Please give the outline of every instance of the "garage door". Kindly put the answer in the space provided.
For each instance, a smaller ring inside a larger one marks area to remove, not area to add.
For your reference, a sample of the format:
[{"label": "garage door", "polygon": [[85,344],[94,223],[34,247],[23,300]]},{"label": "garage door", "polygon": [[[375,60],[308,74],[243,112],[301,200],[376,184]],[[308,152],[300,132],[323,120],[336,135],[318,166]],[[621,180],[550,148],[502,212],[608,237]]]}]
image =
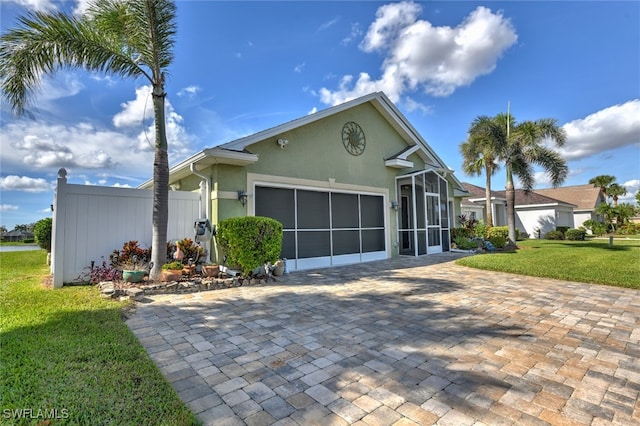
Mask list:
[{"label": "garage door", "polygon": [[287,264],[289,269],[304,269],[353,263],[387,258],[385,240],[384,196],[377,195],[321,191],[305,189],[255,186],[255,215],[273,218],[281,222],[284,228],[282,257],[288,259]]}]

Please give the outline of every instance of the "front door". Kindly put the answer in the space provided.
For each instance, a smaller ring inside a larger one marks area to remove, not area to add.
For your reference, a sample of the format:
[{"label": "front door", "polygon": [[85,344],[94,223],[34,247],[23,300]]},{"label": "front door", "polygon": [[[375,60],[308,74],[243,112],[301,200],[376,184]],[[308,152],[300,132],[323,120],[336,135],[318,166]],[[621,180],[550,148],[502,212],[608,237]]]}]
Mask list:
[{"label": "front door", "polygon": [[430,194],[425,195],[426,199],[427,231],[427,254],[442,253],[440,213],[439,208],[440,204],[438,195]]}]

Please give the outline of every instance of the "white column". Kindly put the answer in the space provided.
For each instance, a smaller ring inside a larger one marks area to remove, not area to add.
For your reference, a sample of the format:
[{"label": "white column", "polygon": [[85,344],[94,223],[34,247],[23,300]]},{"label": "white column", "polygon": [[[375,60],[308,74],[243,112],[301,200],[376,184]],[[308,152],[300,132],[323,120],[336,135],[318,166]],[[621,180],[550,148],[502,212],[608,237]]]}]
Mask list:
[{"label": "white column", "polygon": [[67,171],[62,167],[58,172],[57,184],[53,206],[52,241],[51,250],[52,248],[50,270],[53,277],[53,282],[54,288],[60,288],[63,286],[64,266],[65,224],[66,208],[66,188],[67,178],[66,180]]}]

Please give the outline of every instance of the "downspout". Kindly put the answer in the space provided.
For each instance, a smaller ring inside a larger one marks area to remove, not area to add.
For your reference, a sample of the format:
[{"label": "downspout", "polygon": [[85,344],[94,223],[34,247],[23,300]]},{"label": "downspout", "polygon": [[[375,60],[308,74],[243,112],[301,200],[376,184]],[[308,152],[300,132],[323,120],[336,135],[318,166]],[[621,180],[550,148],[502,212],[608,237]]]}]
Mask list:
[{"label": "downspout", "polygon": [[[211,179],[206,175],[196,170],[195,163],[190,163],[190,169],[193,174],[201,178],[205,183],[205,206],[204,217],[210,220],[210,213],[209,215],[210,207],[210,195]],[[200,213],[202,216],[203,212],[201,208]]]},{"label": "downspout", "polygon": [[[196,170],[195,163],[190,163],[190,169],[192,173],[200,178],[205,184],[205,192],[204,203],[205,201],[204,217],[210,221],[211,221],[210,215],[211,201],[211,178],[208,176]],[[210,261],[212,253],[210,241],[206,243],[205,249],[207,249],[208,255],[207,261]],[[202,206],[200,209],[200,216],[203,212]],[[202,198],[202,190],[201,192],[201,200]]]}]

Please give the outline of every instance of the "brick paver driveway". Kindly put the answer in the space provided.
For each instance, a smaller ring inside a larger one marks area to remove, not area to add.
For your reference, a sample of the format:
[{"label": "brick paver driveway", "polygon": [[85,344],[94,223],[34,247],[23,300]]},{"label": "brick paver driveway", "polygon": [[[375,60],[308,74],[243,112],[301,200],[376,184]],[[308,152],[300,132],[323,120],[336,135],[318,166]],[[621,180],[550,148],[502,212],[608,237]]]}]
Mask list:
[{"label": "brick paver driveway", "polygon": [[277,283],[179,296],[159,296],[139,305],[127,323],[182,398],[205,424],[395,425],[416,424],[469,425],[480,424],[640,424],[640,291],[479,271],[452,264],[455,253],[421,258],[403,258],[331,269],[290,274]]}]

